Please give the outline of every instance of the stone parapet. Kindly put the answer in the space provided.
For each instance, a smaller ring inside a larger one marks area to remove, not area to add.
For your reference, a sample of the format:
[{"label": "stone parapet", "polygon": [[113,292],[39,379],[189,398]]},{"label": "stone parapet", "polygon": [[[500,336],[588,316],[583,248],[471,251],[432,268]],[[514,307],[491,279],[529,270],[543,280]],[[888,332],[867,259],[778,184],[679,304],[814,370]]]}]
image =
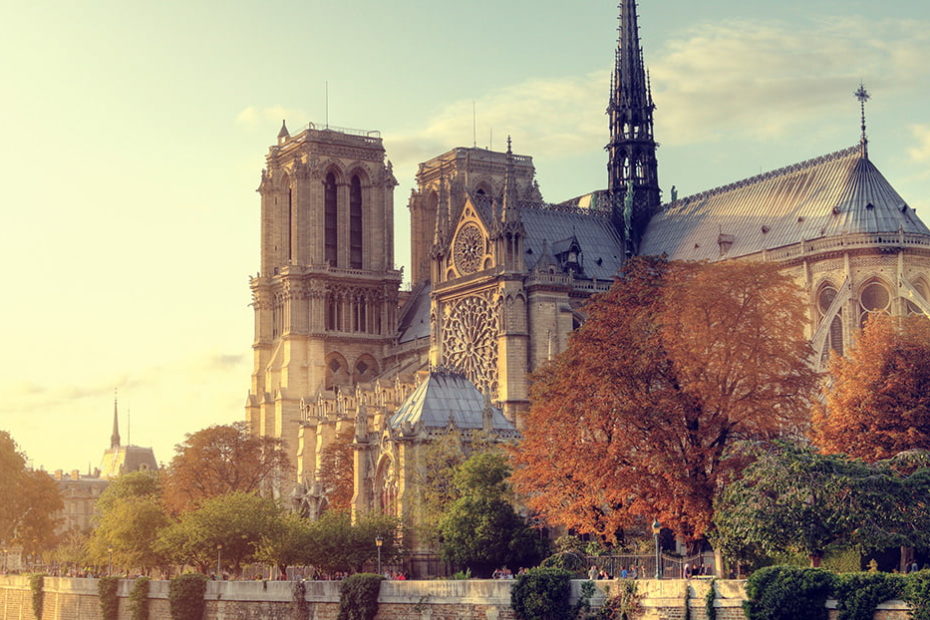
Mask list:
[{"label": "stone parapet", "polygon": [[[510,605],[510,594],[514,581],[488,580],[432,580],[428,581],[384,581],[381,587],[377,620],[432,619],[512,620],[515,616]],[[212,581],[207,584],[205,620],[227,620],[235,618],[260,618],[274,620],[293,619],[292,582],[278,581]],[[706,595],[712,583],[708,580],[637,580],[643,611],[635,620],[706,620]],[[46,577],[43,620],[101,620],[97,579],[86,579]],[[36,620],[32,614],[29,581],[26,576],[0,576],[0,620]],[[308,580],[305,584],[305,596],[309,609],[308,618],[315,620],[335,620],[338,616],[340,582]],[[715,580],[717,620],[746,620],[741,606],[745,597],[744,581]],[[168,597],[169,582],[152,580],[149,589],[150,620],[170,620]],[[873,620],[909,620],[909,607],[899,600],[880,604]],[[598,608],[607,597],[618,592],[620,580],[596,581],[597,590],[591,604]],[[117,595],[120,600],[119,620],[129,620],[129,595],[134,580],[120,580]],[[572,581],[572,600],[576,601],[581,592],[582,580]],[[831,620],[838,619],[835,602],[829,601]]]}]

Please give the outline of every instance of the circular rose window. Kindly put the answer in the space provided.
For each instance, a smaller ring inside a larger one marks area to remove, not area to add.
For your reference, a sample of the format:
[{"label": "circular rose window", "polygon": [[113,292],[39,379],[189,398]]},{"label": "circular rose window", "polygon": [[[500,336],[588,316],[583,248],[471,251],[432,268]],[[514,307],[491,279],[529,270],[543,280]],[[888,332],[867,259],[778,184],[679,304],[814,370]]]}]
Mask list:
[{"label": "circular rose window", "polygon": [[874,282],[867,285],[861,292],[860,299],[863,309],[869,312],[877,312],[886,310],[890,303],[890,294],[887,288],[878,282]]}]

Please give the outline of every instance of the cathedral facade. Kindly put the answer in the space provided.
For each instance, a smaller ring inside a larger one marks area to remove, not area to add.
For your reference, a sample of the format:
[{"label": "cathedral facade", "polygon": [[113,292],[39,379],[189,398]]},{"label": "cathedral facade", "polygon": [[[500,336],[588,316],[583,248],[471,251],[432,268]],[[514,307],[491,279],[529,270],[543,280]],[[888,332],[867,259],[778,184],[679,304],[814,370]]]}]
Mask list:
[{"label": "cathedral facade", "polygon": [[779,262],[807,291],[816,366],[833,351],[843,354],[870,313],[930,313],[930,231],[869,159],[864,126],[860,142],[852,147],[702,193],[663,204],[659,183],[652,94],[640,44],[635,0],[620,2],[620,33],[607,111],[609,119],[607,187],[560,203],[546,203],[540,194],[531,157],[513,153],[474,148],[455,148],[420,164],[409,205],[411,223],[411,291],[400,291],[401,274],[394,266],[393,193],[396,182],[379,134],[310,126],[292,135],[283,125],[261,176],[261,270],[251,281],[255,317],[254,368],[245,415],[255,433],[284,439],[296,467],[291,498],[310,515],[326,508],[327,492],[319,478],[325,448],[351,435],[354,476],[353,512],[382,511],[409,519],[415,513],[422,448],[437,436],[451,432],[505,442],[517,438],[529,405],[527,375],[567,346],[569,334],[585,320],[584,303],[592,294],[607,290],[628,256],[663,255],[676,260],[758,260]]}]

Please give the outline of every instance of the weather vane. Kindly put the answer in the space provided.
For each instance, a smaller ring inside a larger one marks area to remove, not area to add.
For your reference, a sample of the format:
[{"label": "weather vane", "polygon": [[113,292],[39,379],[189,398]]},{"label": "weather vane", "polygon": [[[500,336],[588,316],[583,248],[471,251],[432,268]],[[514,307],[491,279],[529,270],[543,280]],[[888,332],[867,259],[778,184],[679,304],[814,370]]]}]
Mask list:
[{"label": "weather vane", "polygon": [[867,151],[866,121],[865,112],[865,103],[870,99],[870,95],[861,81],[858,89],[854,94],[860,103],[861,115],[861,144],[864,158],[868,156]]}]

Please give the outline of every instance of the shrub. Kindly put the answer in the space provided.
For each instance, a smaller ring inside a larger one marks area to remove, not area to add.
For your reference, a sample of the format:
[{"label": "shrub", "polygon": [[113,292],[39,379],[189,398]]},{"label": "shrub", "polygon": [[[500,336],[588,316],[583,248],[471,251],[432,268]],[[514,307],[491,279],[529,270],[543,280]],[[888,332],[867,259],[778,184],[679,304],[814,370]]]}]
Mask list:
[{"label": "shrub", "polygon": [[32,608],[35,618],[40,619],[42,616],[44,600],[44,574],[34,574],[29,577],[30,588],[32,593]]},{"label": "shrub", "polygon": [[118,578],[109,576],[98,579],[98,594],[102,620],[118,620],[119,610],[118,597],[117,599]]},{"label": "shrub", "polygon": [[557,553],[549,556],[541,562],[540,566],[550,568],[560,569],[568,571],[576,575],[584,575],[587,569],[585,556],[571,551]]},{"label": "shrub", "polygon": [[134,583],[129,598],[129,609],[132,620],[149,620],[149,605],[148,596],[150,579],[147,577],[138,577]]},{"label": "shrub", "polygon": [[617,595],[613,597],[608,597],[604,604],[597,612],[594,617],[600,620],[632,620],[641,616],[643,610],[641,603],[642,596],[638,592],[638,583],[634,580],[624,580],[619,583],[619,590]]},{"label": "shrub", "polygon": [[571,615],[570,597],[571,585],[571,572],[556,568],[534,568],[518,576],[511,592],[511,603],[517,618],[524,620],[563,620]]},{"label": "shrub", "polygon": [[715,605],[716,597],[716,577],[710,581],[710,582],[708,591],[705,598],[705,603],[706,615],[708,620],[716,620],[717,616],[717,609]]},{"label": "shrub", "polygon": [[306,599],[306,588],[304,579],[293,582],[292,591],[292,616],[298,620],[305,620],[309,617],[310,606]]},{"label": "shrub", "polygon": [[205,597],[207,578],[204,574],[188,573],[173,578],[169,585],[169,592],[170,612],[172,620],[202,620],[206,606]]},{"label": "shrub", "polygon": [[877,605],[886,601],[899,598],[903,595],[904,587],[904,580],[902,576],[885,573],[858,572],[838,576],[834,594],[838,602],[839,620],[872,620]]},{"label": "shrub", "polygon": [[826,620],[829,614],[824,604],[834,588],[835,578],[833,574],[821,569],[805,569],[788,566],[774,566],[757,570],[748,580],[746,586],[747,600],[743,604],[748,620]]},{"label": "shrub", "polygon": [[381,575],[366,573],[358,573],[345,579],[342,583],[340,589],[340,595],[339,620],[374,620],[378,610],[378,598],[381,581],[385,578]]},{"label": "shrub", "polygon": [[913,620],[930,620],[930,571],[926,570],[922,570],[917,572],[909,574],[904,580],[905,584],[904,589],[904,599],[911,607],[911,612]]}]

